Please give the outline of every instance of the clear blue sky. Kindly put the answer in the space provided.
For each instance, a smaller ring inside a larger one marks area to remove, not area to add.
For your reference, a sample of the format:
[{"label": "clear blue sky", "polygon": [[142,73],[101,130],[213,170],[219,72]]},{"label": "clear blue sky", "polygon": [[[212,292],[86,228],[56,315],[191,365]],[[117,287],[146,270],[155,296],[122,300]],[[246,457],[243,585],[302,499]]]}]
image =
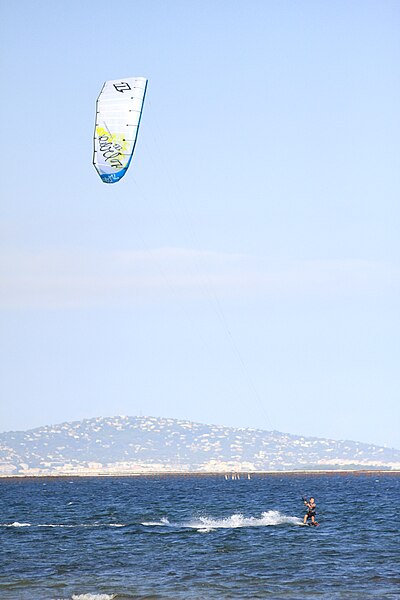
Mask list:
[{"label": "clear blue sky", "polygon": [[[117,414],[165,416],[233,426],[257,427],[307,435],[353,439],[400,447],[400,192],[400,4],[396,1],[173,1],[24,1],[2,4],[1,33],[2,74],[1,215],[1,430],[22,429],[69,420]],[[119,184],[103,185],[91,163],[96,98],[105,80],[128,76],[148,76],[149,84],[137,149],[129,172]]]}]

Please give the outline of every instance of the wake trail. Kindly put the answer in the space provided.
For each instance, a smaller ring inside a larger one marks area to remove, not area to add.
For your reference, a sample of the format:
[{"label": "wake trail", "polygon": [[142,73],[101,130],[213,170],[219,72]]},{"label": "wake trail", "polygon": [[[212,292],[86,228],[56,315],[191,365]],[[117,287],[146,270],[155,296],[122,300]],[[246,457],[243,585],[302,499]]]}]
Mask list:
[{"label": "wake trail", "polygon": [[170,522],[166,517],[158,521],[141,522],[142,526],[174,527],[195,529],[199,531],[210,531],[218,529],[233,529],[251,527],[261,527],[285,525],[294,525],[298,526],[303,525],[302,520],[297,517],[284,515],[278,511],[271,510],[266,512],[262,512],[260,517],[246,517],[240,513],[236,513],[224,518],[215,518],[207,516],[203,516],[186,521],[180,522]]}]

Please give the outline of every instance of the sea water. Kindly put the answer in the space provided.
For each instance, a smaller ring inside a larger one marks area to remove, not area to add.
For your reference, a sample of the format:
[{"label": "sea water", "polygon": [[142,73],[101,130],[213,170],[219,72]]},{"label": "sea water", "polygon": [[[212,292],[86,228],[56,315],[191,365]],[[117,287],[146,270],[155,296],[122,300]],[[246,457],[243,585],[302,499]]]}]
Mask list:
[{"label": "sea water", "polygon": [[[0,599],[51,600],[170,599],[311,598],[330,599],[400,598],[400,477],[393,474],[374,473],[353,475],[259,475],[233,480],[216,476],[0,479]],[[303,527],[303,495],[316,498],[319,527]]]}]

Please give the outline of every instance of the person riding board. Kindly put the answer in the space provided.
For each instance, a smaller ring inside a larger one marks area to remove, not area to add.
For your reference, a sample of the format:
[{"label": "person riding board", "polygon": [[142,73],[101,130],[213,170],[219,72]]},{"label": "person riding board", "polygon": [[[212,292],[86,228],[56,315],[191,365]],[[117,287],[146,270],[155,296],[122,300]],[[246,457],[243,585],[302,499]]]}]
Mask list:
[{"label": "person riding board", "polygon": [[311,520],[311,524],[314,525],[316,524],[315,518],[316,514],[316,505],[315,500],[312,496],[308,502],[306,498],[303,498],[304,503],[307,508],[307,512],[304,516],[303,522],[305,525],[310,518]]}]

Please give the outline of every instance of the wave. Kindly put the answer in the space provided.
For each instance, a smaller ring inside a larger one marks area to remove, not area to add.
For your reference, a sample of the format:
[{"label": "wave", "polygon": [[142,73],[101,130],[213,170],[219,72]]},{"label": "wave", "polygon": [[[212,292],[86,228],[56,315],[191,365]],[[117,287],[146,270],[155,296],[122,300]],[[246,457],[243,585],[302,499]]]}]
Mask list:
[{"label": "wave", "polygon": [[204,516],[188,521],[180,523],[170,523],[165,517],[159,521],[143,522],[142,525],[147,526],[165,526],[191,528],[203,532],[219,529],[228,529],[250,527],[259,527],[283,525],[286,524],[299,526],[303,524],[302,520],[297,517],[284,515],[278,511],[271,510],[261,513],[261,517],[246,517],[240,513],[236,513],[226,518],[216,518]]},{"label": "wave", "polygon": [[167,518],[161,518],[160,521],[156,521],[142,522],[141,525],[146,526],[167,526],[171,525],[171,524]]}]

